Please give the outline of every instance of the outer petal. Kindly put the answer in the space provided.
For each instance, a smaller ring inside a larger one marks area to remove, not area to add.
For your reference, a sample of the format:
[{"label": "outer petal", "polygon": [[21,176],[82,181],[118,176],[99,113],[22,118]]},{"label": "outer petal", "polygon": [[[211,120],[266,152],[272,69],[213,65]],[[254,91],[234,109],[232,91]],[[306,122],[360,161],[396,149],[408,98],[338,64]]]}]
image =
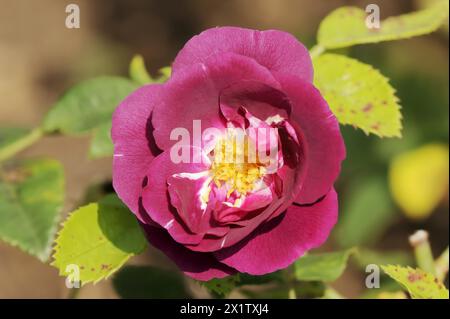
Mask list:
[{"label": "outer petal", "polygon": [[291,120],[299,124],[303,135],[306,161],[304,162],[307,167],[306,175],[302,185],[302,188],[297,197],[296,202],[302,203],[312,203],[327,193],[332,187],[339,174],[341,166],[341,162],[346,158],[345,146],[340,131],[338,121],[317,89],[311,84],[299,78],[287,75],[276,74],[276,76],[283,88],[283,90],[288,96],[291,102],[292,108]]},{"label": "outer petal", "polygon": [[311,60],[307,50],[295,37],[288,33],[276,30],[258,31],[249,29],[234,27],[220,27],[207,30],[189,40],[182,50],[178,54],[173,64],[173,73],[175,74],[181,69],[189,65],[203,62],[212,54],[231,52],[250,57],[271,71],[285,73],[295,75],[307,81],[312,82],[313,76],[313,69]]},{"label": "outer petal", "polygon": [[217,261],[213,255],[209,253],[199,253],[191,251],[179,244],[175,242],[165,230],[147,225],[142,225],[145,231],[147,237],[151,244],[158,248],[174,261],[181,270],[187,275],[195,279],[203,281],[207,281],[214,278],[223,278],[236,272],[235,270]]},{"label": "outer petal", "polygon": [[143,218],[139,212],[139,200],[141,193],[143,181],[150,163],[154,157],[155,151],[151,138],[151,124],[149,118],[155,105],[159,103],[162,87],[161,85],[148,85],[138,89],[126,98],[118,107],[115,111],[113,116],[111,133],[114,146],[113,173],[113,185],[115,190],[119,196],[136,215],[144,222]]},{"label": "outer petal", "polygon": [[326,240],[337,219],[338,206],[336,193],[333,188],[321,201],[314,204],[306,206],[299,206],[293,205],[287,210],[285,214],[278,217],[261,226],[246,239],[231,247],[222,250],[215,253],[215,255],[219,261],[227,265],[236,269],[240,272],[244,272],[255,275],[260,275],[278,270],[286,267],[296,260],[307,251],[323,244]]},{"label": "outer petal", "polygon": [[203,63],[194,65],[184,69],[171,77],[165,86],[163,103],[156,106],[152,120],[155,129],[154,136],[159,147],[165,150],[176,142],[169,139],[174,128],[183,128],[188,130],[193,137],[193,120],[201,120],[201,130],[213,127],[222,128],[224,127],[219,111],[219,99],[220,93],[224,88],[241,81],[258,81],[264,84],[279,87],[279,85],[268,70],[249,58],[231,53],[212,56]]}]

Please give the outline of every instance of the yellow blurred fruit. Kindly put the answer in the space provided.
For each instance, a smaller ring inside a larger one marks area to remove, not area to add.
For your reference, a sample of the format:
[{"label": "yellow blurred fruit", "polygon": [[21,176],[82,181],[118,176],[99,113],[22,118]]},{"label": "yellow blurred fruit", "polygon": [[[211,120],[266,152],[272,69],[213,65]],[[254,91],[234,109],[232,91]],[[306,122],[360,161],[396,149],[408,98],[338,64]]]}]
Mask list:
[{"label": "yellow blurred fruit", "polygon": [[390,166],[389,175],[390,190],[395,201],[407,217],[418,220],[426,218],[433,212],[447,193],[449,181],[449,150],[448,145],[440,144],[428,144],[417,149],[401,154],[394,158]]}]

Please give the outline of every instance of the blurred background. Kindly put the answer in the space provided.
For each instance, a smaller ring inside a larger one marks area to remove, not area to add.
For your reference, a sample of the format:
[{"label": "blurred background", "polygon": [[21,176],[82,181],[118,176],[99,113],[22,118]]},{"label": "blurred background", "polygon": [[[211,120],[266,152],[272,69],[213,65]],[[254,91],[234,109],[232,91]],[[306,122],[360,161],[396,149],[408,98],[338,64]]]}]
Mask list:
[{"label": "blurred background", "polygon": [[[78,81],[100,75],[126,75],[130,58],[137,53],[142,54],[150,71],[154,73],[162,67],[170,64],[177,52],[189,38],[209,27],[229,25],[260,29],[279,29],[292,33],[310,48],[314,44],[316,31],[322,18],[338,6],[353,5],[363,8],[371,2],[380,5],[382,18],[416,10],[427,1],[397,0],[344,1],[332,0],[192,0],[188,1],[172,0],[58,0],[0,0],[0,126],[36,127],[46,112],[61,94]],[[449,245],[448,179],[449,91],[448,26],[433,34],[408,40],[360,46],[342,52],[374,66],[390,79],[401,101],[404,127],[402,139],[381,139],[350,127],[342,127],[348,154],[337,186],[340,194],[340,220],[323,250],[333,250],[355,246],[361,247],[360,255],[353,259],[345,273],[333,286],[346,297],[357,297],[364,293],[364,264],[386,260],[407,264],[414,264],[407,237],[417,229],[429,230],[434,255],[438,255]],[[46,156],[60,160],[65,167],[66,187],[65,214],[85,202],[86,188],[101,184],[104,190],[110,190],[111,159],[90,160],[87,155],[89,137],[50,136],[43,139],[22,153],[18,157]],[[0,298],[62,298],[68,295],[63,278],[58,277],[56,269],[0,241]],[[108,279],[96,285],[87,285],[80,293],[81,298],[116,298]],[[169,268],[173,267],[163,255],[153,249],[132,260],[133,264],[157,264]],[[79,4],[81,12],[81,29],[67,29],[65,7],[70,3]],[[411,186],[418,185],[413,191],[417,196],[395,198],[393,194]],[[426,202],[423,209],[414,209],[417,201]],[[205,293],[197,287],[193,287],[198,297]],[[423,195],[431,192],[431,199]]]}]

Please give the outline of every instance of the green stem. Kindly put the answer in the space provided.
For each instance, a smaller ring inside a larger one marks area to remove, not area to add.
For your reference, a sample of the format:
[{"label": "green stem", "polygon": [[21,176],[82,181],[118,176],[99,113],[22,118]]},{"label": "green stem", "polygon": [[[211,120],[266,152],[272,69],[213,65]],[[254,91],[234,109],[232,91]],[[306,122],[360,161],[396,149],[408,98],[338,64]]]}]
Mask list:
[{"label": "green stem", "polygon": [[291,299],[297,299],[297,295],[295,289],[295,287],[291,287],[288,292],[288,298]]},{"label": "green stem", "polygon": [[318,44],[314,46],[310,49],[310,52],[311,58],[314,58],[320,55],[324,52],[325,52],[325,48]]},{"label": "green stem", "polygon": [[81,288],[71,288],[69,291],[69,293],[67,299],[77,299],[79,294],[81,290]]},{"label": "green stem", "polygon": [[343,296],[337,291],[333,288],[329,286],[328,286],[325,291],[325,293],[323,297],[321,298],[328,299],[345,299],[345,297]]},{"label": "green stem", "polygon": [[441,281],[444,281],[447,274],[449,270],[449,247],[447,247],[445,251],[439,256],[435,262],[436,274],[437,278]]},{"label": "green stem", "polygon": [[436,275],[436,271],[433,257],[430,244],[428,240],[428,232],[423,230],[419,230],[409,237],[410,243],[414,250],[415,257],[418,267],[425,271],[434,275]]},{"label": "green stem", "polygon": [[284,280],[287,285],[288,289],[288,298],[291,299],[296,299],[298,298],[296,290],[295,270],[294,264],[284,270]]},{"label": "green stem", "polygon": [[37,141],[43,136],[43,132],[41,128],[36,128],[26,135],[9,145],[2,149],[0,149],[0,162],[5,161],[5,160],[10,158],[16,154],[17,153],[25,149],[33,144]]}]

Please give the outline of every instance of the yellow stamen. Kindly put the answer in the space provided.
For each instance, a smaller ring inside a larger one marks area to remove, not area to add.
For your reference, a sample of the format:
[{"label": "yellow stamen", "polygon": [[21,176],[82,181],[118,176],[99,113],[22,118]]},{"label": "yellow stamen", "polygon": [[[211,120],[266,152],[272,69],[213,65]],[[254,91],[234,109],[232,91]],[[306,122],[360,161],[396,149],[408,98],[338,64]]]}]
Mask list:
[{"label": "yellow stamen", "polygon": [[227,198],[235,191],[240,195],[244,195],[251,191],[255,188],[256,182],[262,178],[265,173],[265,169],[263,165],[257,161],[254,163],[249,161],[257,157],[248,153],[254,151],[254,148],[249,147],[250,140],[245,136],[240,141],[234,133],[229,134],[217,142],[214,152],[214,158],[211,169],[214,182],[218,188],[225,184],[228,186]]}]

